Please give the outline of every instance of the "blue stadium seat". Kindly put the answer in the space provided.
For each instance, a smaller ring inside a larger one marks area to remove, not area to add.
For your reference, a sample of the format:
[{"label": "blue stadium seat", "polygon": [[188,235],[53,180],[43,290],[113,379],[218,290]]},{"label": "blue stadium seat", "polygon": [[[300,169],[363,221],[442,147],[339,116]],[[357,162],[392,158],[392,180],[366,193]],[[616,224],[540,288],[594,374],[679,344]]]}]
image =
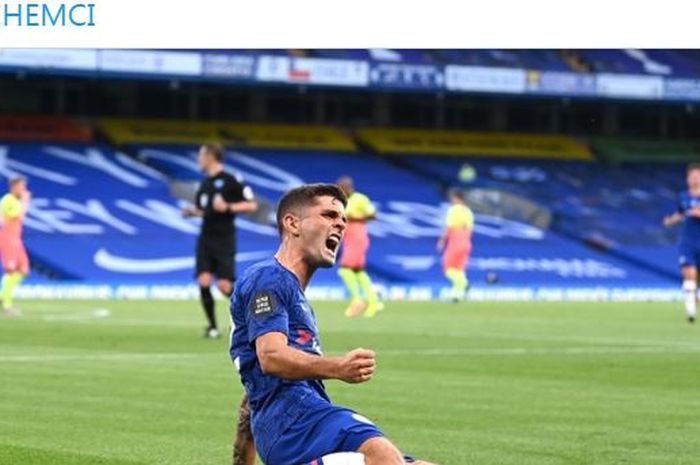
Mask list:
[{"label": "blue stadium seat", "polygon": [[[413,164],[413,170],[407,170],[375,156],[361,153],[344,153],[292,150],[240,149],[229,153],[229,165],[243,176],[259,195],[275,202],[284,190],[300,182],[332,182],[344,173],[355,177],[357,188],[369,195],[379,206],[380,220],[369,225],[373,239],[369,262],[371,270],[386,282],[435,282],[441,280],[439,257],[435,250],[435,243],[442,224],[445,205],[441,193],[441,182],[453,183],[464,159],[457,157],[403,157],[400,162]],[[478,283],[488,271],[497,271],[506,284],[551,283],[584,285],[637,282],[642,283],[666,282],[669,278],[661,273],[628,263],[622,258],[597,251],[584,245],[585,233],[596,231],[594,227],[584,228],[591,222],[600,228],[606,224],[595,220],[597,214],[609,215],[614,205],[579,205],[577,183],[595,179],[597,164],[583,163],[484,160],[473,162],[480,174],[492,171],[492,175],[478,176],[480,185],[502,188],[542,203],[559,215],[550,229],[545,230],[517,221],[478,214],[471,273]],[[151,164],[154,150],[169,151],[173,157],[170,163],[174,170],[168,173],[190,179],[196,172],[182,173],[182,166],[194,160],[195,147],[137,146],[134,151]],[[519,182],[509,178],[509,171],[517,171],[522,164],[540,169],[548,178],[540,184]],[[649,225],[651,214],[641,220],[631,213],[620,218],[612,215],[611,226],[622,220]],[[321,282],[334,282],[334,272],[321,272]],[[570,228],[563,213],[570,210],[574,219]],[[590,191],[597,190],[604,181],[591,184]],[[586,173],[587,178],[579,180],[581,173]],[[663,251],[669,251],[667,242]]]},{"label": "blue stadium seat", "polygon": [[[441,179],[445,184],[460,185],[466,188],[491,188],[526,198],[550,210],[553,214],[550,228],[553,232],[606,250],[608,254],[627,261],[669,279],[675,279],[677,272],[674,248],[676,232],[662,228],[660,224],[662,216],[673,211],[676,193],[683,188],[684,165],[676,163],[660,164],[628,163],[622,166],[610,167],[600,163],[522,159],[499,159],[480,157],[451,157],[411,156],[403,160],[416,170]],[[475,180],[466,184],[459,180],[458,174],[465,163],[474,168],[476,175]]]},{"label": "blue stadium seat", "polygon": [[[444,186],[460,182],[457,174],[467,160],[478,173],[472,185],[500,189],[541,204],[555,215],[551,227],[540,227],[518,219],[477,213],[470,276],[475,284],[483,283],[488,272],[498,273],[501,285],[594,286],[667,285],[675,280],[673,237],[658,227],[659,218],[672,207],[674,191],[682,177],[682,167],[675,166],[662,170],[640,166],[610,169],[594,163],[414,156],[402,158],[409,168],[371,154],[298,150],[243,149],[229,152],[227,166],[251,185],[258,196],[274,205],[284,191],[303,182],[332,182],[345,173],[355,178],[357,188],[376,202],[380,218],[369,226],[372,242],[368,268],[382,284],[438,285],[444,283],[435,244],[442,227],[446,205],[442,194]],[[108,283],[191,283],[194,244],[198,229],[197,220],[181,219],[179,212],[182,202],[171,195],[169,180],[197,181],[201,176],[195,162],[196,146],[159,144],[127,147],[130,157],[102,144],[18,144],[0,145],[6,176],[16,172],[28,175],[35,200],[25,225],[26,244],[34,261],[57,278]],[[278,242],[272,218],[262,225],[242,216],[239,220],[239,269],[274,252]],[[315,285],[339,285],[334,269],[320,271]],[[600,251],[585,243],[596,243]],[[42,281],[36,273],[31,280]],[[659,198],[669,201],[661,206]]]}]

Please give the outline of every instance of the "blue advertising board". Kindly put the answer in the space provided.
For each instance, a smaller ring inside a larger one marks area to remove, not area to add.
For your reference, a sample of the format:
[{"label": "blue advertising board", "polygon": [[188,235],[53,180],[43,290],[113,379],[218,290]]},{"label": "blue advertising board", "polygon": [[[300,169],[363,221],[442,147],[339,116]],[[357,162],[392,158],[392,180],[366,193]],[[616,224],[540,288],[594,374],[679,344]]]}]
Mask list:
[{"label": "blue advertising board", "polygon": [[581,73],[447,64],[439,65],[435,64],[272,55],[241,51],[186,51],[74,49],[0,49],[0,72],[30,72],[132,78],[211,80],[255,84],[320,86],[366,88],[423,92],[455,92],[561,96],[651,100],[700,101],[700,79],[670,78],[653,75],[638,75],[611,73]]},{"label": "blue advertising board", "polygon": [[444,88],[444,75],[442,69],[434,65],[395,63],[387,63],[383,62],[373,64],[370,73],[370,85],[380,88],[395,89],[430,90],[438,90]]}]

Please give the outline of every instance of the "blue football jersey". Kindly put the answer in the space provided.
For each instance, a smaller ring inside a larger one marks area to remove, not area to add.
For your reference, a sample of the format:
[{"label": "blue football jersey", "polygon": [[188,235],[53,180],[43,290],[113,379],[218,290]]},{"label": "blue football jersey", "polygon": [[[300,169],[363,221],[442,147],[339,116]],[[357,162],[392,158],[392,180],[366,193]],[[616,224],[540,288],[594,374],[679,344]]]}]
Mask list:
[{"label": "blue football jersey", "polygon": [[264,463],[271,465],[285,465],[311,462],[333,452],[356,451],[367,439],[384,435],[373,423],[349,409],[331,404],[321,380],[287,380],[262,372],[255,350],[255,339],[269,332],[279,332],[287,335],[289,346],[313,354],[322,355],[315,316],[295,275],[273,258],[249,267],[238,281],[231,302],[231,313],[233,325],[230,348],[230,354],[239,372],[249,398],[251,409],[251,425],[256,448]]},{"label": "blue football jersey", "polygon": [[249,397],[251,408],[254,412],[262,413],[274,403],[279,405],[275,409],[284,409],[288,398],[312,396],[329,400],[321,380],[287,380],[263,373],[255,350],[255,339],[269,332],[283,332],[287,337],[289,346],[313,354],[322,355],[315,316],[295,275],[273,258],[249,267],[237,283],[231,302],[231,314],[233,325],[230,348],[230,354],[238,370]]},{"label": "blue football jersey", "polygon": [[700,241],[700,218],[697,218],[690,215],[691,210],[696,207],[700,207],[700,196],[691,196],[686,190],[679,193],[678,207],[678,211],[685,216],[680,239],[681,241]]}]

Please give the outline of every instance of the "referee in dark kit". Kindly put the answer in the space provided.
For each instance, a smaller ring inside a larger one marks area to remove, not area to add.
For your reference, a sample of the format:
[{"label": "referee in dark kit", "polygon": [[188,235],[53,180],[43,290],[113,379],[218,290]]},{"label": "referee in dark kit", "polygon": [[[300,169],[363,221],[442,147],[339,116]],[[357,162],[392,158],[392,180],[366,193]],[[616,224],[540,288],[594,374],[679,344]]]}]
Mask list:
[{"label": "referee in dark kit", "polygon": [[204,337],[217,339],[220,335],[216,320],[214,299],[211,292],[212,275],[216,275],[216,285],[222,294],[230,297],[235,277],[235,258],[236,246],[234,221],[236,214],[254,212],[258,207],[251,188],[243,183],[233,175],[224,170],[224,149],[220,144],[208,143],[201,146],[198,153],[198,165],[206,175],[195,194],[195,204],[186,206],[182,212],[185,217],[198,216],[202,217],[201,229],[196,248],[196,277],[200,290],[201,303],[208,322]]}]

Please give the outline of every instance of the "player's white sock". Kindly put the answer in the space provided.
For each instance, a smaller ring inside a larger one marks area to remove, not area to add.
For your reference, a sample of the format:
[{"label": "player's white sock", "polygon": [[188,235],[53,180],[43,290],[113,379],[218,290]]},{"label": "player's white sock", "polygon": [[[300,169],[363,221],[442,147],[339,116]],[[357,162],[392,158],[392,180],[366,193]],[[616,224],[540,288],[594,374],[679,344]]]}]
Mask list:
[{"label": "player's white sock", "polygon": [[697,298],[696,295],[697,285],[695,281],[691,280],[683,280],[683,289],[685,306],[686,314],[690,317],[695,317],[696,315]]},{"label": "player's white sock", "polygon": [[365,465],[364,455],[360,453],[354,452],[341,452],[324,456],[319,463],[326,465]]}]

